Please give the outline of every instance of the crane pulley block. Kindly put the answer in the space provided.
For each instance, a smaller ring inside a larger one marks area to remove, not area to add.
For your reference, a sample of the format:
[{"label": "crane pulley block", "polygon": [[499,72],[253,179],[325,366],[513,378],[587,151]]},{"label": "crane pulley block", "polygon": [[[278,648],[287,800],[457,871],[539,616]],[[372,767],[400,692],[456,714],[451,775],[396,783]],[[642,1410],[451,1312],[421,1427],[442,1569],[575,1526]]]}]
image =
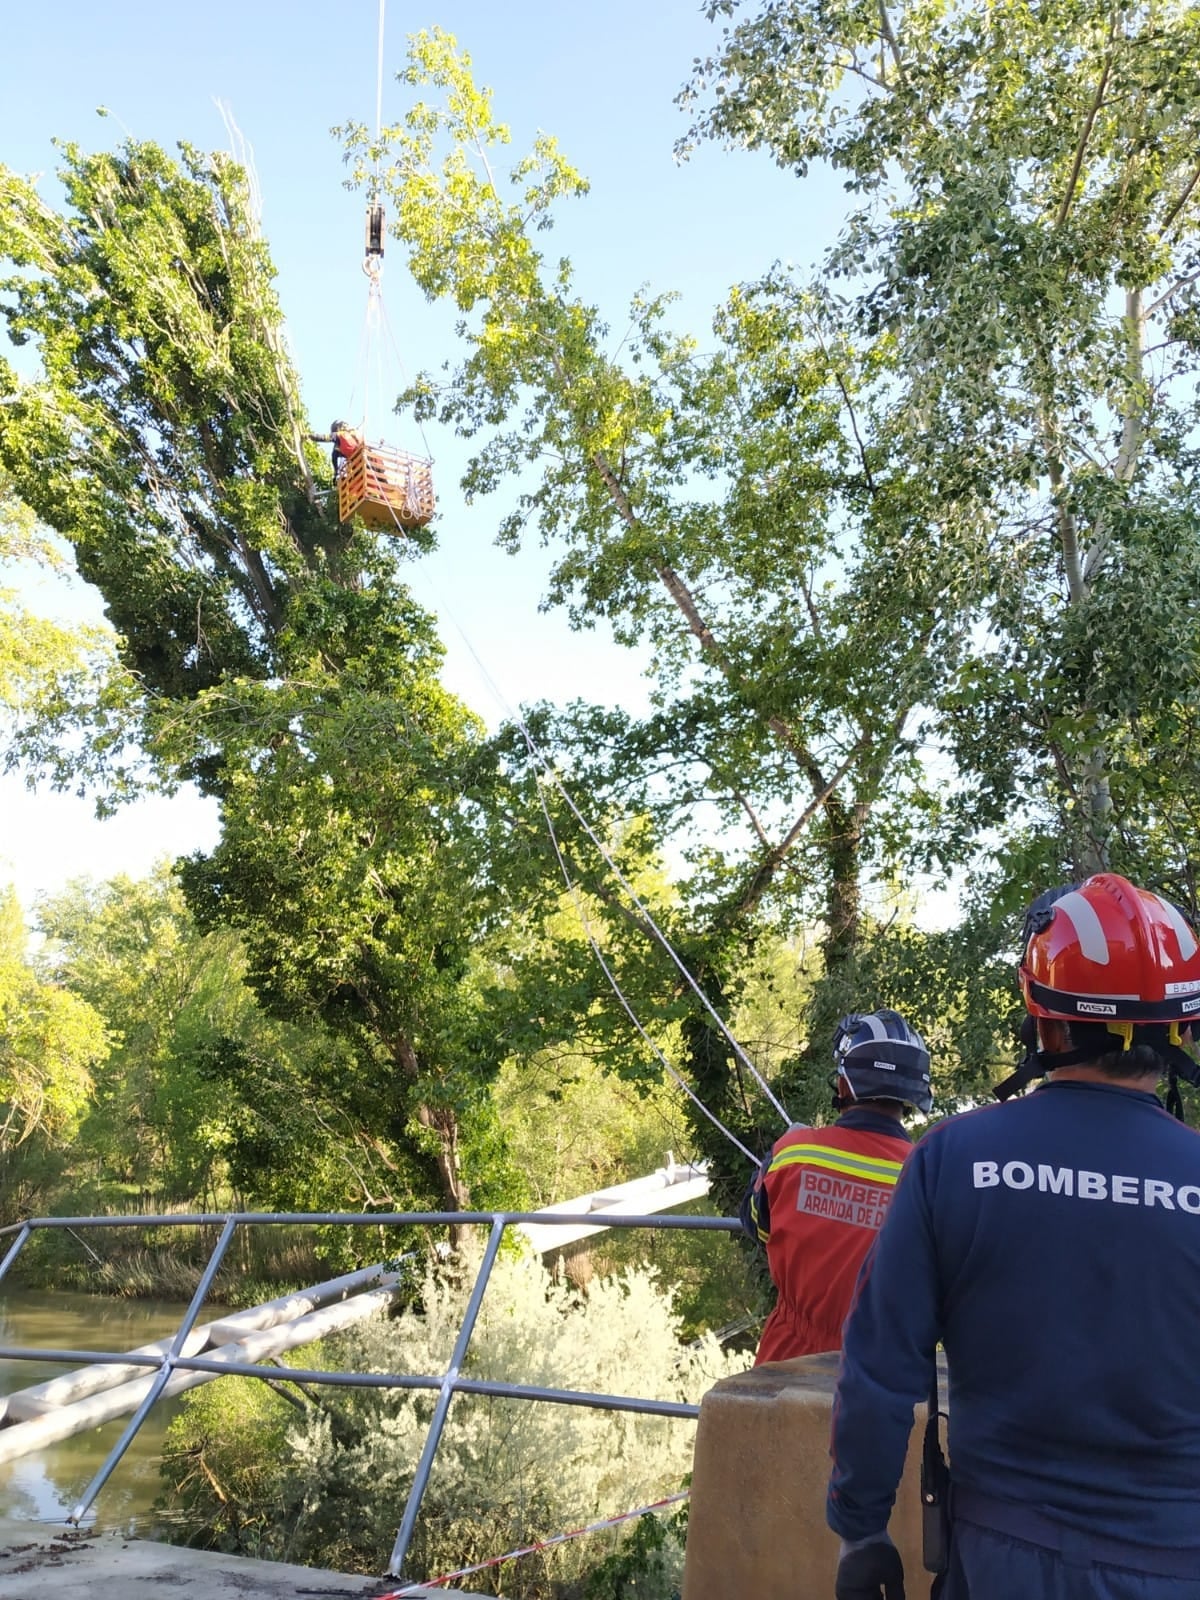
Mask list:
[{"label": "crane pulley block", "polygon": [[372,201],[367,207],[365,231],[365,257],[367,265],[375,261],[381,263],[384,255],[385,239],[385,209],[380,201]]}]

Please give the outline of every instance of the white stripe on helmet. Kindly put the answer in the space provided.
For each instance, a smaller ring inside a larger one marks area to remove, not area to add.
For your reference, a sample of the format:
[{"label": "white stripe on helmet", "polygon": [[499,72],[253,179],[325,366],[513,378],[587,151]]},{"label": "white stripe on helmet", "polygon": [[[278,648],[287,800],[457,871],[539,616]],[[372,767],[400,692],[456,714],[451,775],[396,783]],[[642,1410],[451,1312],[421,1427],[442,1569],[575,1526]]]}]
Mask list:
[{"label": "white stripe on helmet", "polygon": [[1054,902],[1052,909],[1054,915],[1063,914],[1071,923],[1079,939],[1081,952],[1085,958],[1100,966],[1109,964],[1108,946],[1099,916],[1089,901],[1079,891],[1073,891]]},{"label": "white stripe on helmet", "polygon": [[873,1038],[877,1040],[887,1039],[889,1037],[886,1025],[881,1018],[873,1014],[865,1014],[860,1017],[860,1022],[868,1027]]},{"label": "white stripe on helmet", "polygon": [[1177,936],[1182,960],[1190,960],[1196,953],[1198,948],[1195,936],[1186,920],[1175,906],[1156,895],[1151,896],[1161,908]]}]

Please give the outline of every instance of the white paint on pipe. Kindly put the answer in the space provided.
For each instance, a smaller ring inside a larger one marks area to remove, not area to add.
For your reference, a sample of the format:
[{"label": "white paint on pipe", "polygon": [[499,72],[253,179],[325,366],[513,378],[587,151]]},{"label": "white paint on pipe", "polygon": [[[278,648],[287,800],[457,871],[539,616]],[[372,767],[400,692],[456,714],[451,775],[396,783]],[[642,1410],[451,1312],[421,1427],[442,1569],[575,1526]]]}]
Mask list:
[{"label": "white paint on pipe", "polygon": [[[51,1444],[133,1412],[144,1398],[156,1376],[154,1372],[0,1430],[0,1465],[44,1448]],[[380,1287],[313,1311],[290,1322],[250,1333],[246,1337],[208,1352],[208,1360],[254,1364],[288,1349],[317,1340],[385,1309],[393,1297],[399,1274],[385,1274]],[[163,1397],[171,1397],[218,1377],[220,1373],[176,1371],[164,1387]]]},{"label": "white paint on pipe", "polygon": [[[208,1323],[192,1328],[181,1353],[190,1357],[231,1342],[256,1329],[266,1329],[294,1319],[383,1281],[387,1276],[383,1264],[376,1264]],[[156,1369],[139,1364],[95,1363],[9,1395],[0,1420],[25,1421],[152,1373]],[[129,1354],[162,1357],[170,1350],[174,1335],[136,1348]]]}]

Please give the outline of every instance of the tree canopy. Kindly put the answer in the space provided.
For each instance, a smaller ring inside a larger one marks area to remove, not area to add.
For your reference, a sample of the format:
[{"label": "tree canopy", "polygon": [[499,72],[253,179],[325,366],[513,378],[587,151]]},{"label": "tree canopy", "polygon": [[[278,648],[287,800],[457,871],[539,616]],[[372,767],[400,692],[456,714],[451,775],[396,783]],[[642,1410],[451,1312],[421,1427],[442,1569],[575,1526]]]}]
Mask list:
[{"label": "tree canopy", "polygon": [[1197,556],[1197,283],[1200,279],[1200,84],[1197,13],[1183,4],[919,5],[761,5],[722,0],[707,12],[726,21],[720,49],[699,68],[683,99],[695,111],[695,134],[763,149],[801,176],[817,161],[841,171],[854,206],[823,270],[838,287],[854,338],[890,338],[896,354],[882,392],[885,431],[944,503],[977,528],[982,571],[973,647],[934,708],[933,726],[960,779],[955,809],[972,831],[997,830],[1011,895],[1110,863],[1169,887],[1194,907],[1193,728],[1200,640],[1189,603]]},{"label": "tree canopy", "polygon": [[336,517],[328,469],[309,438],[297,379],[282,341],[282,318],[246,172],[228,159],[183,148],[178,162],[153,145],[132,142],[113,154],[64,149],[65,209],[55,211],[29,182],[0,171],[0,294],[11,339],[36,346],[40,373],[24,380],[9,363],[0,364],[0,467],[18,499],[70,546],[80,573],[101,590],[130,690],[126,722],[162,784],[193,780],[221,804],[222,842],[209,858],[189,861],[183,883],[204,929],[231,924],[245,934],[249,980],[265,1004],[288,1023],[309,1019],[353,1046],[358,1072],[340,1078],[343,1109],[378,1146],[386,1179],[378,1200],[464,1205],[472,1184],[509,1183],[483,1110],[480,1149],[464,1157],[459,1117],[481,1106],[499,1061],[479,992],[464,977],[475,943],[496,915],[480,794],[501,780],[476,720],[438,685],[441,645],[399,577],[404,550]]},{"label": "tree canopy", "polygon": [[[502,1157],[489,1086],[503,1063],[569,1047],[648,1087],[669,1045],[696,1091],[742,1138],[764,1138],[772,1118],[740,1058],[656,936],[661,927],[721,1013],[762,1014],[764,973],[788,941],[815,927],[820,951],[778,1004],[804,1014],[765,1064],[794,1110],[820,1108],[830,1022],[849,1008],[896,1003],[937,1041],[943,1095],[978,1093],[1011,1026],[1010,913],[1036,889],[1109,863],[1195,904],[1191,819],[1200,640],[1189,606],[1196,563],[1197,20],[1185,6],[825,6],[722,0],[708,9],[725,33],[683,94],[697,137],[758,147],[802,177],[818,161],[843,174],[851,201],[840,235],[822,262],[800,271],[751,263],[701,339],[681,332],[671,296],[641,291],[617,328],[544,246],[558,209],[582,200],[588,184],[546,134],[504,169],[509,135],[452,37],[416,35],[403,78],[414,103],[394,127],[342,129],[354,181],[382,187],[417,285],[459,312],[459,347],[403,401],[473,442],[463,488],[480,500],[511,481],[516,505],[497,521],[504,545],[539,537],[553,552],[547,603],[651,651],[651,714],[583,705],[534,707],[493,739],[439,681],[440,643],[403,581],[404,543],[335,521],[326,466],[312,446],[246,173],[229,159],[135,143],[94,157],[67,146],[61,210],[16,175],[0,173],[1,306],[12,338],[37,347],[39,377],[0,367],[0,471],[5,491],[66,540],[117,629],[117,666],[31,693],[42,758],[129,784],[122,741],[135,734],[159,783],[197,782],[221,803],[222,843],[184,866],[183,885],[202,930],[238,929],[252,988],[279,1021],[311,1021],[353,1053],[354,1074],[331,1068],[325,1088],[382,1164],[381,1200],[437,1192],[449,1205],[520,1189]],[[910,918],[914,879],[954,871],[967,879],[961,928],[930,936]],[[57,732],[89,695],[103,736],[64,746]],[[607,991],[597,949],[647,1029],[640,1038]],[[716,1157],[719,1137],[697,1113],[692,1137]],[[597,838],[639,896],[615,880]]]}]

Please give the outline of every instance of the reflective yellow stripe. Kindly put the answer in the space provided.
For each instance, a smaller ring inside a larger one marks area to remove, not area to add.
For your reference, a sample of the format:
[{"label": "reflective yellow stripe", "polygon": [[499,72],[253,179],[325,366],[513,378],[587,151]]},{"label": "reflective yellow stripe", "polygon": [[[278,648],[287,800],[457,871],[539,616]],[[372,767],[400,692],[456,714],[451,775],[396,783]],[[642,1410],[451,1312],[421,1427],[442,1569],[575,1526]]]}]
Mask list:
[{"label": "reflective yellow stripe", "polygon": [[758,1204],[758,1194],[756,1190],[751,1196],[749,1208],[750,1218],[754,1225],[759,1242],[765,1244],[769,1239],[769,1233],[762,1227]]},{"label": "reflective yellow stripe", "polygon": [[838,1147],[818,1144],[786,1145],[774,1159],[772,1165],[792,1159],[816,1159],[833,1158],[867,1170],[877,1171],[881,1173],[896,1173],[902,1168],[902,1161],[891,1158],[872,1156],[861,1152],[844,1150]]},{"label": "reflective yellow stripe", "polygon": [[857,1180],[864,1183],[890,1187],[895,1186],[899,1176],[899,1168],[892,1172],[864,1171],[860,1168],[847,1165],[835,1159],[806,1157],[802,1164],[816,1168],[831,1171]]},{"label": "reflective yellow stripe", "polygon": [[903,1163],[882,1158],[863,1157],[826,1146],[790,1146],[781,1151],[773,1160],[769,1170],[773,1172],[794,1164],[809,1165],[889,1186],[895,1186]]}]

